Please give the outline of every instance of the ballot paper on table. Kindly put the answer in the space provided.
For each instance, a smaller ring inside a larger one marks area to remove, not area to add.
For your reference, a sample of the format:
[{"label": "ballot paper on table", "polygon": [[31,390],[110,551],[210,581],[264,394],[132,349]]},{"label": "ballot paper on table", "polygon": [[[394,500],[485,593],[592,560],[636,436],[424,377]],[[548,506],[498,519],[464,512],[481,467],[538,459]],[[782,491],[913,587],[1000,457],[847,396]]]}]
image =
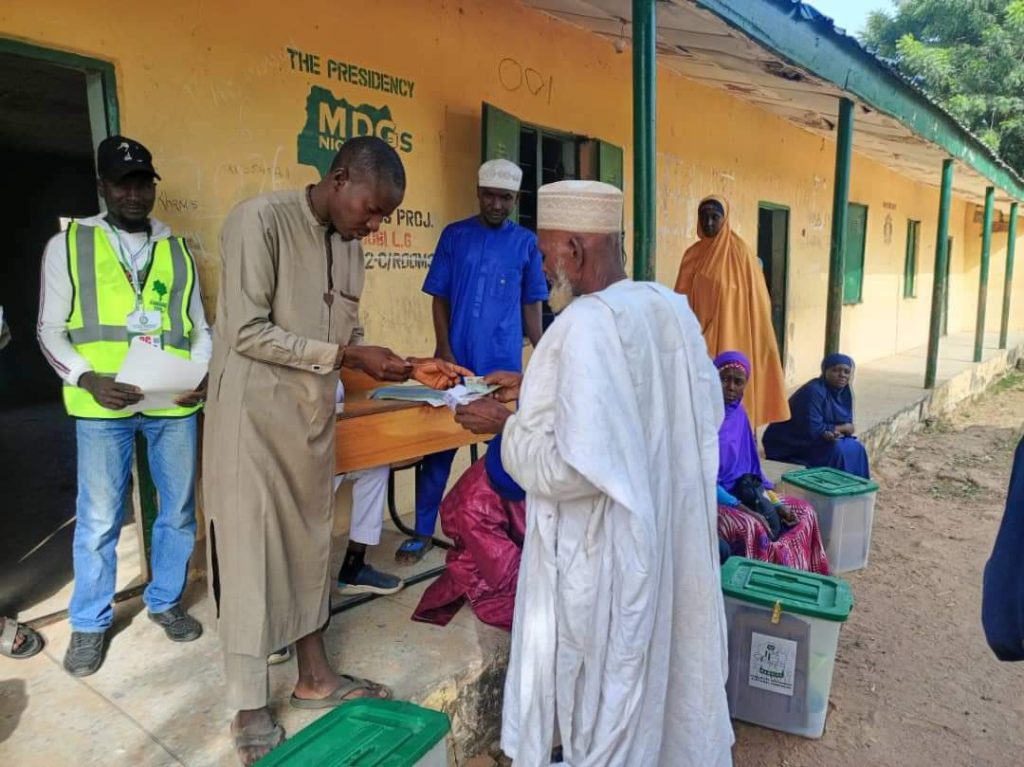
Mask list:
[{"label": "ballot paper on table", "polygon": [[175,399],[196,389],[207,373],[207,365],[179,357],[152,346],[139,338],[134,338],[116,378],[116,382],[134,385],[141,389],[144,395],[141,401],[124,409],[128,412],[138,412],[144,410],[158,410],[176,407]]},{"label": "ballot paper on table", "polygon": [[407,383],[398,385],[381,387],[373,391],[370,395],[370,399],[377,400],[393,400],[422,403],[435,407],[443,407],[445,403],[442,393],[424,385]]}]

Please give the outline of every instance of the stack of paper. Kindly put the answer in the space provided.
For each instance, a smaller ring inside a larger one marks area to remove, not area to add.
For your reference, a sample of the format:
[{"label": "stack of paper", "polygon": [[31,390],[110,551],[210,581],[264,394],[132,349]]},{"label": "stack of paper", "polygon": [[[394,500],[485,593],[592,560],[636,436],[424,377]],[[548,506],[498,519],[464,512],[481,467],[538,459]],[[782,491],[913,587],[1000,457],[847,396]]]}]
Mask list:
[{"label": "stack of paper", "polygon": [[128,412],[167,409],[177,407],[175,399],[196,389],[207,374],[207,365],[178,357],[153,346],[136,337],[132,342],[115,380],[119,383],[134,385],[141,389],[144,395],[141,401],[124,409]]},{"label": "stack of paper", "polygon": [[426,386],[418,384],[414,385],[398,385],[378,388],[371,393],[370,398],[376,400],[393,400],[426,403],[434,407],[441,407],[445,405],[444,392],[438,391]]}]

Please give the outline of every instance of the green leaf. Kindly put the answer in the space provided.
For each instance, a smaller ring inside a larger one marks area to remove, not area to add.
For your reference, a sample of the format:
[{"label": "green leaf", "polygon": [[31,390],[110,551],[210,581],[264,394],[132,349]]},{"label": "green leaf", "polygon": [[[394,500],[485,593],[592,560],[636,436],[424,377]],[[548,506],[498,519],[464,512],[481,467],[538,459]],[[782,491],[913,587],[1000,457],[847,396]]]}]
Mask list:
[{"label": "green leaf", "polygon": [[1024,0],[897,0],[890,11],[873,12],[869,15],[862,40],[881,55],[895,59],[902,72],[918,79],[933,98],[940,102],[988,145],[998,146],[1003,159],[1020,172],[1024,169]]}]

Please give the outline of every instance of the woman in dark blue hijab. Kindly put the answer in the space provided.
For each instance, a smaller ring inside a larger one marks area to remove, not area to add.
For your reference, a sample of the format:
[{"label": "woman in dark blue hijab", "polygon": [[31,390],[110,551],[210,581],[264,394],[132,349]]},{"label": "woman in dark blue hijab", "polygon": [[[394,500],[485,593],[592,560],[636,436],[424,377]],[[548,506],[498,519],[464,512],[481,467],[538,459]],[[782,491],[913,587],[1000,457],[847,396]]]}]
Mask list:
[{"label": "woman in dark blue hijab", "polygon": [[830,354],[822,362],[822,375],[808,382],[789,398],[791,417],[789,421],[772,424],[766,429],[763,438],[765,453],[769,459],[812,467],[828,466],[865,478],[869,478],[869,463],[865,448],[855,437],[853,406],[853,395],[850,384],[855,362],[845,354]]}]

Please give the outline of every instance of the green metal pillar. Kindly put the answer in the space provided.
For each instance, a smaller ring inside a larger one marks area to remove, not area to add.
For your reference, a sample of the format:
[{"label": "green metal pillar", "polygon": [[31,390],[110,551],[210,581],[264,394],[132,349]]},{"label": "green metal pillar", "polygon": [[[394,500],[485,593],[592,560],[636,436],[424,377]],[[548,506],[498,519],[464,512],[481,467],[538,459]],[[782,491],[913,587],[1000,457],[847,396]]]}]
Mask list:
[{"label": "green metal pillar", "polygon": [[948,233],[952,192],[953,166],[953,159],[945,159],[942,168],[939,213],[937,229],[935,259],[926,369],[924,386],[927,390],[935,387],[937,364],[942,317],[945,305],[947,264],[949,256],[948,249]]},{"label": "green metal pillar", "polygon": [[853,126],[853,103],[848,99],[840,97],[835,166],[833,204],[827,300],[825,354],[839,352],[842,318],[847,218],[852,152]]},{"label": "green metal pillar", "polygon": [[634,216],[634,279],[639,280],[654,280],[656,272],[655,254],[656,234],[656,146],[655,142],[656,38],[656,19],[655,0],[632,0],[633,52]]},{"label": "green metal pillar", "polygon": [[1004,281],[1004,291],[1002,309],[999,348],[1006,349],[1008,342],[1008,333],[1014,263],[1015,247],[1017,235],[1018,202],[1011,202],[1010,212]]},{"label": "green metal pillar", "polygon": [[994,210],[994,187],[988,185],[985,195],[984,218],[977,308],[974,353],[974,362],[982,362],[983,353],[987,302],[987,287],[990,268],[991,240]]}]

